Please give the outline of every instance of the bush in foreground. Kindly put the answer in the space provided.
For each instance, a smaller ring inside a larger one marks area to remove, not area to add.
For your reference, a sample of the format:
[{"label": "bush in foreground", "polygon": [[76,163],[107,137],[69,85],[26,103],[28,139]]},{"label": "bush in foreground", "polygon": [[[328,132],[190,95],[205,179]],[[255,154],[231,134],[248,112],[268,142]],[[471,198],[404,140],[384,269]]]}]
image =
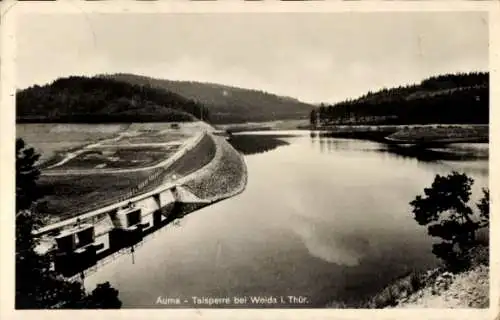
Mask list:
[{"label": "bush in foreground", "polygon": [[441,243],[434,244],[433,251],[436,256],[443,260],[444,264],[436,269],[425,271],[419,271],[415,270],[391,283],[367,301],[351,307],[362,308],[375,308],[398,307],[406,304],[413,308],[434,303],[443,303],[447,305],[458,307],[484,307],[488,305],[488,288],[487,278],[489,258],[489,249],[488,244],[483,243],[476,238],[477,230],[489,226],[489,189],[483,189],[483,197],[476,205],[477,211],[469,204],[473,180],[466,175],[453,172],[446,176],[436,175],[431,187],[424,189],[424,196],[419,195],[410,203],[413,208],[415,219],[420,225],[427,225],[429,234],[442,239]]},{"label": "bush in foreground", "polygon": [[419,195],[409,204],[412,206],[415,220],[421,225],[428,225],[428,235],[441,238],[442,242],[433,245],[433,253],[444,262],[447,268],[452,271],[460,271],[469,267],[470,261],[468,253],[470,249],[478,245],[476,234],[479,229],[489,226],[489,189],[483,188],[483,197],[477,205],[478,214],[469,204],[473,179],[464,174],[453,172],[447,176],[436,175],[431,187],[424,189],[424,196]]}]

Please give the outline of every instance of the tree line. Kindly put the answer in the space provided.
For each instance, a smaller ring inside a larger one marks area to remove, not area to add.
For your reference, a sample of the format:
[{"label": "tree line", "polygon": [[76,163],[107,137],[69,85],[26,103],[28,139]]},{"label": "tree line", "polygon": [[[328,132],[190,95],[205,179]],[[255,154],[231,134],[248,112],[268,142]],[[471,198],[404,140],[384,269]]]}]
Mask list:
[{"label": "tree line", "polygon": [[210,109],[210,114],[212,123],[240,123],[249,122],[282,120],[289,119],[306,119],[313,106],[309,104],[301,102],[293,98],[274,94],[261,90],[248,89],[212,83],[189,81],[175,81],[131,74],[119,73],[118,74],[104,75],[102,77],[118,80],[138,85],[147,84],[157,88],[173,92],[202,104]]},{"label": "tree line", "polygon": [[317,108],[313,109],[310,114],[310,121],[312,125],[333,124],[416,124],[439,123],[461,123],[482,124],[489,123],[489,73],[483,72],[473,72],[441,75],[425,79],[420,84],[401,86],[389,89],[384,88],[376,92],[369,92],[356,99],[349,99],[332,105],[322,104]]},{"label": "tree line", "polygon": [[17,122],[74,122],[79,123],[140,122],[189,121],[202,118],[205,122],[210,120],[209,109],[199,103],[167,90],[156,88],[148,84],[138,85],[107,78],[97,77],[72,76],[58,79],[44,86],[35,85],[16,93]]}]

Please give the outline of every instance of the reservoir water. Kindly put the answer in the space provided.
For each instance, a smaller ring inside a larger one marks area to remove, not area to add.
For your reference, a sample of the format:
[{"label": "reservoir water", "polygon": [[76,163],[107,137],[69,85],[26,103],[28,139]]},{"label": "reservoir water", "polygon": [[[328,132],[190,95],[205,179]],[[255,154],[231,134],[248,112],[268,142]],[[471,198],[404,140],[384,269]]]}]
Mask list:
[{"label": "reservoir water", "polygon": [[[392,280],[411,271],[430,268],[438,264],[431,251],[433,239],[427,236],[426,228],[418,225],[413,219],[409,202],[431,184],[436,174],[446,174],[454,170],[466,173],[474,179],[474,198],[481,196],[480,189],[488,185],[488,146],[484,144],[461,144],[417,154],[403,149],[395,149],[376,142],[319,137],[306,131],[245,133],[244,143],[263,146],[256,148],[240,147],[248,153],[245,158],[248,169],[248,186],[242,194],[189,214],[177,223],[167,226],[145,242],[131,255],[124,255],[103,266],[85,279],[85,285],[90,291],[98,283],[108,281],[117,289],[124,307],[158,308],[169,307],[208,307],[195,304],[193,297],[227,298],[241,297],[244,307],[322,307],[331,302],[355,303],[375,293]],[[301,296],[307,299],[306,304],[274,303],[243,303],[245,297],[276,297]],[[167,304],[158,303],[160,298],[173,300]]]}]

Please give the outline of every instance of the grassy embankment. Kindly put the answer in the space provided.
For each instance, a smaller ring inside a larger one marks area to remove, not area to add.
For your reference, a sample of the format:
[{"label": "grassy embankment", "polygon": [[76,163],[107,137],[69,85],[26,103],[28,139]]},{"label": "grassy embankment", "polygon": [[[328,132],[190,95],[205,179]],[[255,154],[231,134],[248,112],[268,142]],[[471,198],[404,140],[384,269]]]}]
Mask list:
[{"label": "grassy embankment", "polygon": [[192,173],[206,165],[211,162],[214,157],[216,153],[216,146],[213,139],[209,136],[205,135],[199,143],[192,149],[188,152],[181,158],[168,167],[167,172],[170,175],[174,175],[179,178],[187,175]]},{"label": "grassy embankment", "polygon": [[471,262],[471,266],[466,270],[457,274],[453,274],[443,267],[421,272],[413,272],[391,283],[368,301],[364,302],[360,307],[367,308],[418,308],[423,307],[446,308],[462,308],[466,307],[479,308],[487,308],[489,305],[489,247],[486,245],[480,245],[470,251]]},{"label": "grassy embankment", "polygon": [[39,206],[40,213],[50,213],[51,220],[59,220],[76,216],[82,213],[129,198],[135,195],[149,191],[161,185],[168,176],[174,175],[181,177],[195,171],[208,163],[214,158],[215,148],[213,141],[210,137],[206,136],[193,148],[182,157],[167,168],[160,167],[155,169],[124,173],[47,176],[42,176],[39,182],[42,193],[46,195],[42,200]]},{"label": "grassy embankment", "polygon": [[47,214],[51,220],[61,220],[79,215],[79,214],[119,200],[126,195],[130,194],[134,190],[134,186],[137,186],[154,174],[158,170],[145,170],[125,174],[121,173],[107,174],[64,175],[62,176],[41,176],[38,182],[40,188],[40,192],[45,195],[38,205],[38,210],[42,213]]},{"label": "grassy embankment", "polygon": [[442,266],[434,269],[422,271],[412,271],[394,280],[370,298],[353,304],[347,304],[341,301],[330,302],[327,307],[331,308],[356,308],[371,309],[394,308],[487,308],[489,304],[489,247],[485,245],[479,245],[470,251],[471,263],[470,267],[462,272],[453,274]]}]

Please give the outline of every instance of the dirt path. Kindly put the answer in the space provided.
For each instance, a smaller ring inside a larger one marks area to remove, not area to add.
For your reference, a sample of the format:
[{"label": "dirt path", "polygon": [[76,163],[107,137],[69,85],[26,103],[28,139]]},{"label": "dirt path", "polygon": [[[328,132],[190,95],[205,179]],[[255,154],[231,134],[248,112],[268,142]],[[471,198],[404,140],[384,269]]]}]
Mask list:
[{"label": "dirt path", "polygon": [[117,137],[109,139],[106,139],[99,142],[84,146],[84,147],[74,152],[71,152],[66,155],[67,156],[57,163],[48,167],[47,169],[51,169],[62,165],[65,163],[81,154],[90,149],[93,148],[103,145],[103,143],[108,143],[114,141],[119,141],[122,137],[127,135],[127,133],[120,133]]}]

